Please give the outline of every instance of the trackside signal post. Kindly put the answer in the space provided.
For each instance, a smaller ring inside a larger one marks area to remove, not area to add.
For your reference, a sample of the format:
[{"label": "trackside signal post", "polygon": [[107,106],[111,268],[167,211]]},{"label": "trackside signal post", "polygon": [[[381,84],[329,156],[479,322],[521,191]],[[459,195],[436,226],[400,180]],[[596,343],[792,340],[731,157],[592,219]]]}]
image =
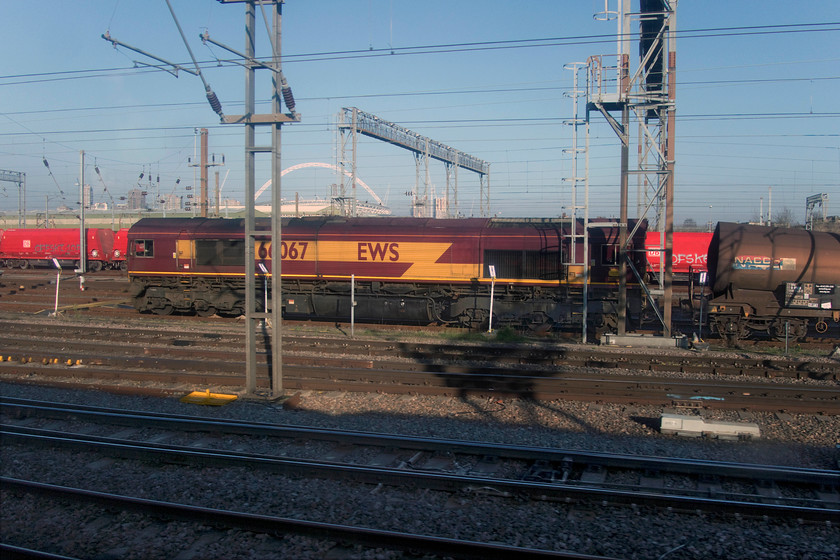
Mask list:
[{"label": "trackside signal post", "polygon": [[[300,122],[300,115],[295,112],[295,101],[281,69],[281,46],[282,0],[217,0],[224,4],[233,3],[244,4],[246,29],[245,54],[209,39],[209,34],[205,33],[201,38],[243,57],[245,61],[245,113],[241,115],[224,115],[222,123],[245,125],[245,188],[246,210],[245,236],[246,324],[246,392],[256,393],[256,332],[259,322],[269,318],[272,324],[271,337],[271,396],[279,396],[282,391],[282,331],[281,258],[279,250],[274,253],[272,261],[271,287],[274,301],[270,314],[266,308],[263,312],[256,312],[255,244],[256,236],[265,234],[256,232],[254,203],[255,185],[255,162],[257,153],[270,153],[272,158],[272,206],[271,235],[272,247],[281,247],[281,130],[283,123]],[[256,70],[267,70],[273,73],[272,114],[255,114]],[[272,48],[271,62],[266,63],[256,59],[256,8],[258,4],[261,11]],[[256,146],[256,128],[271,127],[271,146]],[[272,26],[268,21],[267,5],[272,14]],[[282,114],[282,106],[284,102],[290,113]]]}]

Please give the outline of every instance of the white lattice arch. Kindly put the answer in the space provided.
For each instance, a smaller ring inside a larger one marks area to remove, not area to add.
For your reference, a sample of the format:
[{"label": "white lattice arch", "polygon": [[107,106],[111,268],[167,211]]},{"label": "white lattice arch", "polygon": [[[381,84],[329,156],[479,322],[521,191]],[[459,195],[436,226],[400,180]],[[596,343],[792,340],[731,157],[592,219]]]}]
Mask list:
[{"label": "white lattice arch", "polygon": [[[289,173],[300,169],[316,167],[330,169],[336,171],[340,170],[337,166],[332,164],[319,162],[308,162],[295,165],[287,168],[281,171],[281,177]],[[378,195],[365,183],[358,177],[356,179],[356,183],[363,187],[373,198],[378,204],[382,205],[382,201]],[[271,185],[272,181],[270,180],[261,186],[255,194],[255,202],[264,191]],[[352,178],[352,174],[348,171],[344,170],[345,175]]]}]

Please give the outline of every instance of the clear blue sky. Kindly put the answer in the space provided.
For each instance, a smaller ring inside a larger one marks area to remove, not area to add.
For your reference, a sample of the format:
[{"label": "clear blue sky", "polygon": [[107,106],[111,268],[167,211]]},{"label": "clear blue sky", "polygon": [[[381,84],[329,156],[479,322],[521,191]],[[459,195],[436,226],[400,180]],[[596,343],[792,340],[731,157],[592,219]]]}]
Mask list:
[{"label": "clear blue sky", "polygon": [[[602,0],[449,1],[367,0],[286,0],[283,30],[284,68],[303,121],[283,128],[283,167],[309,162],[336,163],[336,116],[342,107],[355,106],[491,162],[491,211],[507,217],[559,215],[571,202],[562,178],[571,175],[570,159],[562,150],[571,146],[571,128],[561,123],[571,117],[572,73],[563,67],[592,55],[616,53],[615,23],[592,19]],[[134,67],[134,61],[152,62],[131,51],[113,48],[99,36],[108,30],[112,37],[166,59],[187,65],[189,58],[164,0],[46,0],[39,2],[4,2],[0,86],[0,169],[27,173],[27,209],[51,207],[78,201],[79,150],[87,152],[86,182],[95,187],[95,199],[108,201],[93,165],[97,165],[110,193],[119,197],[135,186],[141,171],[160,178],[160,191],[187,194],[183,187],[194,183],[193,153],[196,127],[210,129],[210,152],[226,156],[224,197],[243,199],[243,131],[241,126],[218,124],[198,77]],[[761,197],[766,211],[770,186],[774,214],[788,207],[799,221],[804,219],[805,197],[817,193],[829,193],[829,214],[840,214],[840,3],[835,0],[739,2],[682,0],[677,9],[677,109],[676,220],[747,220],[757,216]],[[207,0],[172,0],[174,9],[209,82],[229,115],[243,112],[244,70],[215,60],[231,58],[224,50],[204,46],[197,36],[206,29],[215,40],[244,49],[244,7]],[[400,215],[407,215],[410,199],[404,194],[415,188],[415,164],[411,153],[365,138],[358,146],[358,174]],[[602,117],[592,115],[591,175],[593,216],[618,214],[619,143]],[[336,175],[325,168],[291,172],[283,181],[284,198],[325,196]],[[468,216],[479,213],[478,180],[472,173],[459,173],[459,210]],[[14,183],[0,183],[0,227],[15,226],[19,195]],[[431,182],[439,193],[445,186],[444,166],[431,165]],[[265,25],[257,18],[258,56],[269,53]],[[257,187],[270,177],[268,156],[259,156]],[[258,86],[258,103],[269,100],[267,75]],[[47,158],[54,180],[41,161]]]}]

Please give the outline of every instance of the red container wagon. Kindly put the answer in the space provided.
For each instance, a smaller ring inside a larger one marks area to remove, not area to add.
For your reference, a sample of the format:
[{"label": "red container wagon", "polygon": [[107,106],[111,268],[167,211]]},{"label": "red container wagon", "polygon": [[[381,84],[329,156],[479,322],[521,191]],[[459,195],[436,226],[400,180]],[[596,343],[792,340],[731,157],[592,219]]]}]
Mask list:
[{"label": "red container wagon", "polygon": [[[492,264],[495,274],[493,325],[531,326],[554,325],[580,327],[580,303],[583,280],[583,265],[570,264],[572,251],[583,261],[582,238],[571,238],[571,220],[524,220],[476,219],[443,220],[412,218],[318,218],[285,219],[282,226],[283,309],[287,317],[345,320],[350,316],[350,276],[356,281],[356,318],[367,321],[477,325],[488,321]],[[144,219],[136,223],[129,232],[129,274],[136,309],[164,314],[174,311],[234,315],[244,312],[244,221],[219,219]],[[594,328],[615,328],[618,277],[617,256],[618,227],[591,228],[589,318]],[[261,263],[270,274],[272,260],[279,253],[270,245],[268,220],[257,220],[256,256],[253,272],[262,283]],[[643,247],[644,228],[640,228],[634,247]]]},{"label": "red container wagon", "polygon": [[[50,229],[8,229],[4,231],[0,245],[0,263],[9,268],[27,268],[33,266],[53,266],[52,260],[56,259],[64,266],[78,267],[80,263],[80,230],[72,228],[54,228]],[[110,262],[114,241],[114,233],[111,229],[91,228],[86,230],[87,270],[97,272]]]},{"label": "red container wagon", "polygon": [[[707,271],[707,262],[709,245],[713,234],[704,232],[674,232],[672,239],[672,273],[676,280],[689,280],[691,275]],[[648,267],[648,271],[657,274],[661,274],[664,263],[662,257],[663,237],[661,232],[647,231],[645,241]]]},{"label": "red container wagon", "polygon": [[128,234],[129,228],[123,228],[114,233],[114,238],[113,249],[110,260],[110,267],[114,269],[119,269],[124,271],[128,270],[127,255]]}]

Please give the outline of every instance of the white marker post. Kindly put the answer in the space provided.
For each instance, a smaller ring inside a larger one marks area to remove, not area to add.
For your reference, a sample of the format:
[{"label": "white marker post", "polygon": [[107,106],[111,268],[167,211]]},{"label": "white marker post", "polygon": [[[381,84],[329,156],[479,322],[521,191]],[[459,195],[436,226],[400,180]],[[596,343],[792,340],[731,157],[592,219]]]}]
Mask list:
[{"label": "white marker post", "polygon": [[493,301],[494,303],[494,289],[496,276],[495,267],[494,265],[488,265],[489,269],[489,273],[491,277],[490,309],[489,320],[488,333],[492,333]]},{"label": "white marker post", "polygon": [[55,298],[55,304],[54,311],[52,315],[53,317],[57,317],[57,311],[59,296],[59,291],[60,279],[62,268],[59,262],[56,258],[52,258],[53,262],[57,269],[56,287]]},{"label": "white marker post", "polygon": [[[705,296],[705,287],[707,279],[707,272],[700,272],[700,282],[701,288],[700,303],[699,326],[699,338],[702,342],[703,338],[703,319]],[[711,334],[711,328],[710,331]]]},{"label": "white marker post", "polygon": [[351,338],[354,338],[355,312],[355,308],[357,303],[355,299],[355,275],[351,273]]},{"label": "white marker post", "polygon": [[[257,264],[263,274],[264,294],[264,313],[268,314],[268,286],[267,279],[268,271],[264,264],[261,262]],[[267,319],[262,320],[266,321]]]}]

